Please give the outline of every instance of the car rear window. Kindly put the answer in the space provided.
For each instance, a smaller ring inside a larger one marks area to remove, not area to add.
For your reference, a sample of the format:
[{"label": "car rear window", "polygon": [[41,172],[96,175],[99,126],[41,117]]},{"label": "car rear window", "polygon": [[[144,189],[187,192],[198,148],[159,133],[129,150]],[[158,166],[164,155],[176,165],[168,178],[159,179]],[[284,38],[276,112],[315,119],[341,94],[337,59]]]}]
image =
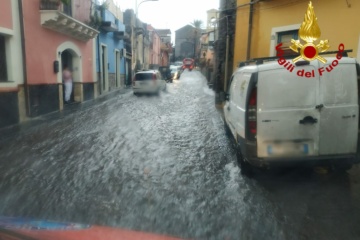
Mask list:
[{"label": "car rear window", "polygon": [[153,73],[139,73],[135,75],[135,80],[138,81],[148,80],[152,80],[153,76]]}]

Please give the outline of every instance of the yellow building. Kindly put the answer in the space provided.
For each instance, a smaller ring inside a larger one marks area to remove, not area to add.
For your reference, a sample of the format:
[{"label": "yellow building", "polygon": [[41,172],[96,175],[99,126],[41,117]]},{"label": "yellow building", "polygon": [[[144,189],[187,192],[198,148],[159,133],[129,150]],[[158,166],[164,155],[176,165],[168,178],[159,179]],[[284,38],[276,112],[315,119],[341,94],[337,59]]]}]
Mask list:
[{"label": "yellow building", "polygon": [[[266,0],[261,1],[253,0],[237,0],[237,10],[236,29],[234,53],[234,71],[239,62],[255,58],[275,56],[276,52],[275,48],[277,44],[281,42],[288,46],[290,45],[291,38],[297,38],[299,28],[304,20],[304,17],[308,7],[309,0],[274,0],[270,1]],[[343,43],[346,49],[352,49],[353,53],[349,53],[349,57],[353,57],[360,61],[360,1],[356,0],[346,0],[342,1],[336,0],[312,0],[318,24],[321,30],[321,35],[315,44],[322,40],[328,39],[330,47],[327,51],[337,51],[339,44]],[[251,23],[251,31],[248,30]],[[251,17],[250,12],[253,13]]]}]

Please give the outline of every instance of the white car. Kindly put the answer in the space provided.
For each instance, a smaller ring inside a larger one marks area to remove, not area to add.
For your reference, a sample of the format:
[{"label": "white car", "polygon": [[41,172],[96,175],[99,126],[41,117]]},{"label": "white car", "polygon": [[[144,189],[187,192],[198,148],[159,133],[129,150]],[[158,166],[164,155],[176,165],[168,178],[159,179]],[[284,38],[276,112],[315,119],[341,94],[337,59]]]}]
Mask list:
[{"label": "white car", "polygon": [[285,165],[283,164],[305,162],[314,165],[328,165],[340,170],[350,169],[353,164],[359,162],[358,147],[359,114],[358,93],[358,84],[357,79],[360,72],[360,68],[355,59],[344,57],[340,60],[333,58],[327,58],[327,63],[323,64],[318,61],[301,61],[291,66],[286,68],[277,62],[241,67],[232,75],[224,106],[225,130],[228,136],[233,137],[237,144],[238,161],[243,173],[250,173],[255,165],[259,167],[275,164]]},{"label": "white car", "polygon": [[172,66],[174,65],[170,66],[172,80],[176,80],[180,78],[181,67],[177,66]]},{"label": "white car", "polygon": [[133,93],[136,95],[143,93],[153,93],[157,94],[161,91],[166,91],[166,82],[161,76],[160,72],[155,70],[150,70],[148,71],[141,71],[136,73],[133,80]]}]

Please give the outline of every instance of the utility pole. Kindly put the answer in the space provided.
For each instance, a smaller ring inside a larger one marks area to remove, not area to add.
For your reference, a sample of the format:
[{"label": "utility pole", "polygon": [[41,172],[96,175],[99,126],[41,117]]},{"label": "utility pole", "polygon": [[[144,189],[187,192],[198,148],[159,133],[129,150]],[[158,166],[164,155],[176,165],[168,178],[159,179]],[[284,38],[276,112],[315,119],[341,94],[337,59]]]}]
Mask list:
[{"label": "utility pole", "polygon": [[229,44],[229,37],[228,20],[228,16],[226,16],[227,27],[226,44],[225,62],[225,71],[224,88],[225,92],[227,91],[227,87],[228,71],[228,66]]}]

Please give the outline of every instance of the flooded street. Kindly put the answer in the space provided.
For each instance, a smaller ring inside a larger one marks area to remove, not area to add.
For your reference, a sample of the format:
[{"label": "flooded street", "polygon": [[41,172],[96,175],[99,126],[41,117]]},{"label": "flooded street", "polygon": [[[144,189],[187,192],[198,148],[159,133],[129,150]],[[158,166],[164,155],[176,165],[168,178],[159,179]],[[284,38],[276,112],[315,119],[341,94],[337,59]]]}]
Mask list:
[{"label": "flooded street", "polygon": [[317,173],[311,169],[290,169],[279,174],[261,172],[254,180],[242,176],[236,162],[236,155],[231,143],[225,136],[221,115],[214,105],[214,92],[208,88],[206,80],[198,71],[182,73],[181,79],[167,85],[167,92],[157,97],[136,97],[130,91],[60,118],[50,119],[44,123],[32,127],[0,142],[0,215],[102,225],[163,234],[184,238],[201,239],[360,239],[360,168],[356,166],[346,174]]}]

